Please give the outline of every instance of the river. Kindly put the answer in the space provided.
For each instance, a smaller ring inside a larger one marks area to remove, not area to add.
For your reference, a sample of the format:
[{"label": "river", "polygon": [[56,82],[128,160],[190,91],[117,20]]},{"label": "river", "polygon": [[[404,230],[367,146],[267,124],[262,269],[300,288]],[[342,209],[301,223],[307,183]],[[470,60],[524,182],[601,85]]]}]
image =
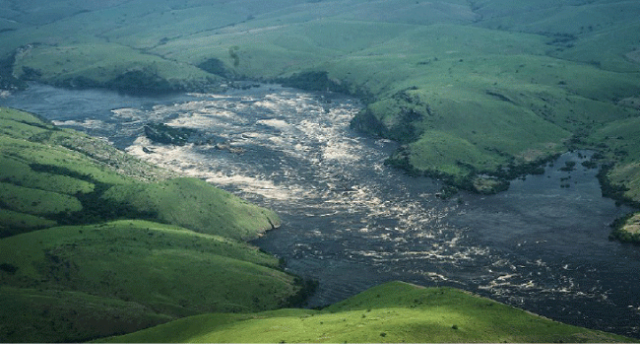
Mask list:
[{"label": "river", "polygon": [[[28,90],[0,98],[0,104],[38,113],[60,125],[108,138],[115,146],[148,161],[201,178],[256,203],[278,211],[284,224],[253,242],[265,250],[285,259],[288,271],[319,280],[319,290],[309,301],[310,307],[333,303],[385,281],[402,280],[428,286],[456,286],[560,321],[640,338],[640,248],[608,240],[610,222],[631,210],[601,196],[595,170],[581,166],[591,152],[569,152],[545,167],[545,173],[513,181],[508,191],[490,197],[463,193],[444,201],[435,195],[443,185],[432,179],[411,177],[382,163],[397,146],[391,141],[368,138],[349,130],[349,121],[361,106],[356,100],[341,95],[308,93],[271,84],[217,94],[188,94],[158,97],[133,97],[100,90],[71,91],[33,84]],[[150,121],[196,129],[189,144],[182,146],[155,144],[144,136],[143,125]],[[577,162],[575,171],[561,171],[567,160]]]}]

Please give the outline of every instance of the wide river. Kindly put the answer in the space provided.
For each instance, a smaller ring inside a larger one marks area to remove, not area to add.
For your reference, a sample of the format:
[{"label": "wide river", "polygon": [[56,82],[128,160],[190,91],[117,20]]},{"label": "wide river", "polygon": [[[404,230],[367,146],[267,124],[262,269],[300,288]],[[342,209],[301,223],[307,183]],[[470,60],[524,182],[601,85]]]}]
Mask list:
[{"label": "wide river", "polygon": [[[320,281],[318,292],[310,299],[310,307],[332,303],[386,281],[402,280],[428,286],[453,286],[496,299],[563,322],[640,337],[640,248],[608,240],[611,221],[631,210],[601,196],[595,169],[584,168],[580,163],[589,158],[590,152],[568,153],[546,167],[545,173],[513,181],[509,190],[493,197],[462,193],[447,201],[435,197],[442,185],[432,179],[407,177],[403,172],[386,167],[382,162],[397,145],[390,141],[367,138],[349,129],[349,121],[362,106],[355,100],[335,95],[307,93],[270,84],[218,94],[188,94],[155,98],[134,97],[98,90],[71,91],[33,84],[29,90],[0,98],[0,104],[37,113],[61,125],[86,131],[92,135],[105,137],[118,147],[145,160],[203,179],[254,202],[278,211],[284,223],[255,242],[257,246],[286,260],[288,271]],[[151,121],[198,130],[190,139],[198,144],[179,146],[156,144],[144,137],[143,125]],[[574,171],[566,172],[559,169],[569,160],[577,163]]]}]

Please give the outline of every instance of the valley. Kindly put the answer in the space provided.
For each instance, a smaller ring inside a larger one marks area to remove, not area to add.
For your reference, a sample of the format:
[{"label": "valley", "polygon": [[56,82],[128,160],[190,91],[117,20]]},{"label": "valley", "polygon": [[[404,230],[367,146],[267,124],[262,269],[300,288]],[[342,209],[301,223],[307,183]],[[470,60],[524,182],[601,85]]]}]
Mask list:
[{"label": "valley", "polygon": [[[640,304],[636,298],[640,252],[632,243],[640,242],[637,223],[640,198],[640,59],[640,4],[624,0],[511,0],[326,0],[302,1],[205,0],[25,1],[4,0],[0,2],[0,295],[0,341],[85,341],[170,323],[119,341],[234,341],[243,331],[264,332],[272,320],[298,329],[311,316],[332,324],[330,333],[311,326],[314,336],[264,336],[263,341],[505,341],[603,341],[628,339],[528,318],[500,328],[452,315],[486,307],[482,298],[471,297],[457,311],[443,306],[463,295],[455,287],[574,325],[639,337]],[[419,313],[442,334],[428,339],[410,323],[417,306],[403,296],[421,298],[422,293],[447,294]],[[367,323],[359,298],[364,298],[377,320],[390,319],[405,332],[377,331],[381,323]],[[377,288],[399,296],[388,305],[370,299]],[[518,311],[502,304],[492,325]],[[318,310],[281,308],[304,305],[329,308]],[[504,332],[508,326],[521,328],[519,337]],[[343,338],[344,326],[363,328]],[[440,288],[423,290],[395,280]],[[542,327],[527,327],[528,320]]]},{"label": "valley", "polygon": [[[283,225],[251,242],[284,260],[286,270],[319,282],[316,292],[306,301],[309,306],[320,307],[338,302],[380,284],[400,279],[420,285],[457,287],[575,325],[623,332],[632,335],[636,331],[637,303],[631,296],[638,282],[633,272],[638,268],[638,250],[608,239],[611,221],[633,210],[602,197],[596,169],[587,166],[593,152],[568,153],[544,166],[544,173],[512,181],[509,190],[489,197],[460,191],[448,199],[441,198],[442,182],[422,177],[414,177],[383,163],[398,144],[387,140],[371,139],[350,129],[350,121],[362,105],[352,98],[337,95],[304,92],[271,84],[217,94],[183,94],[160,99],[138,98],[100,90],[73,91],[37,85],[7,100],[11,106],[36,111],[56,123],[100,136],[131,155],[179,175],[202,179],[277,212]],[[191,128],[186,144],[154,142],[143,128],[148,122],[165,123],[173,128]],[[86,103],[86,99],[105,100]]]}]

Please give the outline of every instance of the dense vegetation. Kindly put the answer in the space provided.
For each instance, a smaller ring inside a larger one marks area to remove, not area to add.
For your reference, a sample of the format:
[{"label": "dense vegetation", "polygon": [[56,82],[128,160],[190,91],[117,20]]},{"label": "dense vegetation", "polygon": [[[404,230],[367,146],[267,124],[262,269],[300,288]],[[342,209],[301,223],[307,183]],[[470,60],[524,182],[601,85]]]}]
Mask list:
[{"label": "dense vegetation", "polygon": [[620,240],[624,242],[628,242],[636,244],[640,244],[640,212],[635,214],[630,214],[627,216],[618,219],[612,224],[613,230],[610,236],[611,238]]},{"label": "dense vegetation", "polygon": [[107,143],[70,130],[60,129],[28,113],[0,108],[0,263],[0,342],[22,341],[33,342],[80,341],[103,336],[130,332],[181,317],[209,312],[240,312],[259,311],[300,304],[315,285],[281,271],[279,261],[244,242],[279,224],[279,218],[271,211],[257,207],[199,180],[175,177],[171,173],[146,164],[115,149]]}]

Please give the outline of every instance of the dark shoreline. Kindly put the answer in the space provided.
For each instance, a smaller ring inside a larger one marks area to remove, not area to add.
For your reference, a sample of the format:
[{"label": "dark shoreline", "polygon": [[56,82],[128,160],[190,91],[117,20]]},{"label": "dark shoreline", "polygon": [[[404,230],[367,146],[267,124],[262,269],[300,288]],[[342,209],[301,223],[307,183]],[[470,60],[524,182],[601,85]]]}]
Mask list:
[{"label": "dark shoreline", "polygon": [[[383,130],[373,130],[369,127],[376,124],[362,122],[367,117],[366,105],[375,101],[375,97],[366,91],[358,90],[353,93],[348,85],[329,78],[326,71],[299,72],[288,77],[275,78],[268,80],[252,79],[243,79],[229,73],[224,74],[225,81],[210,81],[206,83],[170,83],[149,69],[144,69],[128,71],[109,82],[101,83],[83,78],[68,79],[64,82],[51,84],[44,82],[43,84],[70,90],[83,90],[92,89],[112,91],[131,96],[159,97],[190,92],[223,92],[228,89],[246,90],[261,84],[277,84],[306,91],[323,93],[328,92],[342,94],[358,99],[366,106],[351,122],[352,129],[368,136],[389,139]],[[397,168],[414,177],[427,177],[439,180],[445,183],[441,193],[448,199],[460,190],[487,195],[495,194],[508,190],[511,181],[530,175],[540,174],[544,172],[543,166],[556,159],[562,154],[577,148],[568,146],[564,152],[550,155],[530,162],[517,164],[512,156],[511,161],[505,168],[493,171],[479,171],[471,166],[464,166],[471,171],[462,178],[436,170],[421,171],[410,165],[401,147],[384,161],[386,165]],[[628,187],[613,184],[606,174],[616,165],[615,161],[606,160],[601,154],[597,154],[591,163],[600,166],[597,176],[601,186],[602,196],[613,199],[618,203],[640,210],[640,201],[635,201],[624,195]],[[610,239],[628,243],[640,244],[640,238],[631,237],[620,230],[621,219],[617,219],[612,225]],[[27,82],[43,83],[37,80],[20,80],[15,78],[12,91],[19,91],[28,88]],[[473,183],[477,177],[490,182],[490,187],[480,190]],[[580,147],[584,149],[599,152],[596,147]],[[3,62],[2,67],[12,59]],[[217,76],[222,76],[222,74],[211,74]]]}]

